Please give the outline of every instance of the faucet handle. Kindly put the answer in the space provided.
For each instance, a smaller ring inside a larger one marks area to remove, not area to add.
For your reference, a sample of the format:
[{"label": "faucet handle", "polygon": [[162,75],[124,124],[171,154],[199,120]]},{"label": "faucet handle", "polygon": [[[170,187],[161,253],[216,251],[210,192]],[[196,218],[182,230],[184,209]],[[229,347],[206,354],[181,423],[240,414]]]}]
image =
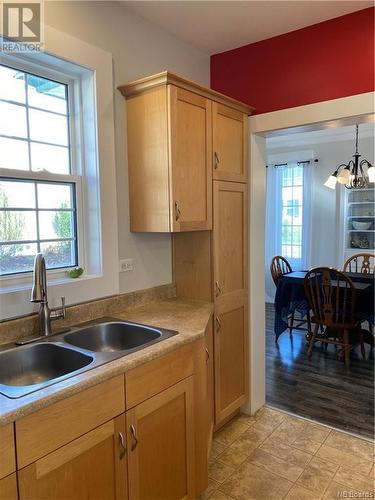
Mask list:
[{"label": "faucet handle", "polygon": [[66,317],[65,296],[62,296],[61,299],[61,307],[57,307],[50,310],[50,319],[52,320],[63,319],[67,318]]}]

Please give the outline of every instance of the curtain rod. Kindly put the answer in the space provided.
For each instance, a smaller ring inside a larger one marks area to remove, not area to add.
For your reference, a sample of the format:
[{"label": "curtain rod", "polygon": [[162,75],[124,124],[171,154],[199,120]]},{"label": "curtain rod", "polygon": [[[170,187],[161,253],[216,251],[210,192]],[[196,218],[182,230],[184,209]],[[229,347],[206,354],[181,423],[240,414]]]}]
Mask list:
[{"label": "curtain rod", "polygon": [[[305,160],[303,161],[297,161],[297,165],[304,164],[308,164],[312,161],[310,160]],[[272,165],[270,166],[279,167],[283,167],[288,165],[288,162],[283,163],[277,164]],[[313,162],[316,163],[320,160],[317,159],[314,159]],[[270,165],[266,165],[266,168],[270,167],[268,166]]]}]

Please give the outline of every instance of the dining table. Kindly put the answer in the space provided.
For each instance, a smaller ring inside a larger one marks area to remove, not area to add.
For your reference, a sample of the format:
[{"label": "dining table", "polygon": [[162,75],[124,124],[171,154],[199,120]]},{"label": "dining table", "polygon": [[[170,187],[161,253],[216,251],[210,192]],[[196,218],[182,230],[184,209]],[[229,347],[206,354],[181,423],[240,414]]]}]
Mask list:
[{"label": "dining table", "polygon": [[[308,271],[292,271],[281,276],[278,280],[274,303],[275,309],[275,315],[274,330],[277,342],[280,335],[289,328],[288,321],[288,317],[293,311],[297,311],[302,317],[306,317],[310,310],[304,287],[304,279]],[[358,322],[362,322],[366,321],[370,324],[374,324],[374,275],[368,274],[344,272],[352,281],[356,289],[356,307],[355,312]]]}]

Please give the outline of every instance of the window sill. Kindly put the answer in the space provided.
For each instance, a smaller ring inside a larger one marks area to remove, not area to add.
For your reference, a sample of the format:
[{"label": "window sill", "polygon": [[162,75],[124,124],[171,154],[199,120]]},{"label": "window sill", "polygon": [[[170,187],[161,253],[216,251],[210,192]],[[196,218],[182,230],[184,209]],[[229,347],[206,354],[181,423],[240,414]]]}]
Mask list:
[{"label": "window sill", "polygon": [[[18,278],[6,278],[0,279],[0,295],[3,294],[13,293],[28,290],[30,290],[32,285],[32,277],[31,273],[27,277],[27,283],[26,281],[15,283],[13,282]],[[70,278],[65,275],[63,276],[48,277],[48,272],[47,274],[47,286],[50,287],[56,285],[64,285],[79,282],[87,281],[99,278],[103,276],[100,274],[85,274],[78,278]]]}]

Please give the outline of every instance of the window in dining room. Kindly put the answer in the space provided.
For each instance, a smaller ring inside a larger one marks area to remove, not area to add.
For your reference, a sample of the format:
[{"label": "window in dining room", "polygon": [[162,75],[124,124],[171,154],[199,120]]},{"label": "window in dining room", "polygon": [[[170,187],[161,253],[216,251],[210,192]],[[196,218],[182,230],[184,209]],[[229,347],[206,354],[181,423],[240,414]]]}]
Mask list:
[{"label": "window in dining room", "polygon": [[[280,255],[288,260],[293,270],[299,270],[308,268],[310,264],[311,216],[311,177],[312,161],[289,161],[285,163],[270,164],[267,169],[266,212],[266,263],[270,262],[273,256]],[[272,283],[269,288],[272,289]]]},{"label": "window in dining room", "polygon": [[301,259],[302,255],[302,234],[303,212],[303,167],[299,164],[284,167],[281,171],[281,238],[281,245],[282,255],[289,259]]}]

